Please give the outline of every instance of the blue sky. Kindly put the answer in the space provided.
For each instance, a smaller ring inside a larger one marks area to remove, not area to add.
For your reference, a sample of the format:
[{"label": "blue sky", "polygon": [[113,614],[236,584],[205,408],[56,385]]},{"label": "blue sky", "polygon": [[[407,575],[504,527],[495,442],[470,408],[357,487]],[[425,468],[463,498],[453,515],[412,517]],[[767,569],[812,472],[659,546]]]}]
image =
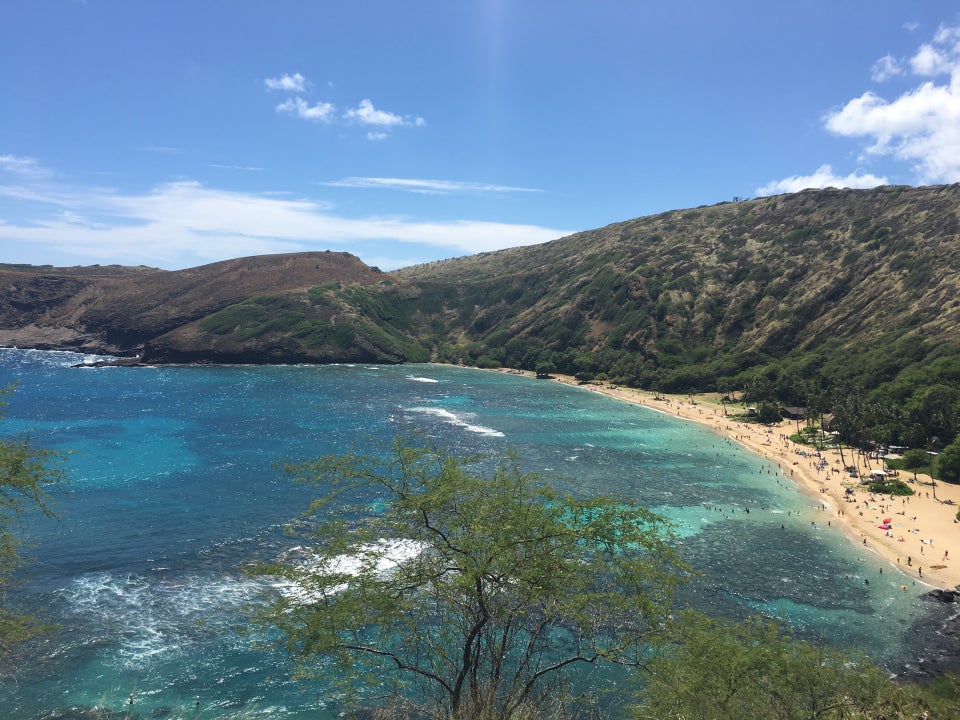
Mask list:
[{"label": "blue sky", "polygon": [[646,214],[812,187],[960,182],[960,9],[943,0],[806,0],[802,2],[583,0],[359,0],[334,2],[223,0],[7,0],[0,11],[0,262],[63,265],[121,263],[177,269],[244,255],[312,250],[348,251],[385,270],[421,262],[534,243]]}]

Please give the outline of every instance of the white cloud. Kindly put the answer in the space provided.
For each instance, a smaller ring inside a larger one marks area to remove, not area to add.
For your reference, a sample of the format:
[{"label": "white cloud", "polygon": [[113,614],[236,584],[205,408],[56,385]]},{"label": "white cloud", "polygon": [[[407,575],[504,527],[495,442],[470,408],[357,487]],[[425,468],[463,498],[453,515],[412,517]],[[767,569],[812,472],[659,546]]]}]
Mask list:
[{"label": "white cloud", "polygon": [[24,156],[6,155],[0,155],[0,171],[4,171],[22,178],[34,180],[49,177],[51,173],[40,165],[36,159]]},{"label": "white cloud", "polygon": [[891,55],[886,55],[878,60],[871,69],[871,75],[873,80],[877,82],[883,82],[893,77],[903,75],[904,71],[899,61]]},{"label": "white cloud", "polygon": [[448,194],[466,192],[497,193],[530,192],[543,192],[536,189],[506,186],[465,181],[458,181],[427,179],[398,178],[358,177],[349,177],[343,179],[326,183],[327,186],[369,189],[388,189],[401,190],[421,194]]},{"label": "white cloud", "polygon": [[[235,192],[207,187],[193,180],[162,184],[143,194],[125,194],[114,189],[52,188],[28,185],[0,187],[0,197],[21,198],[28,195],[33,203],[46,205],[47,212],[16,221],[0,218],[0,254],[12,261],[40,264],[109,263],[144,264],[180,268],[246,255],[332,249],[346,250],[364,259],[369,251],[383,268],[406,265],[408,255],[422,258],[428,245],[434,258],[468,254],[543,242],[566,235],[568,231],[544,227],[469,220],[435,221],[396,217],[344,217],[333,213],[330,206],[317,201]],[[384,247],[390,251],[393,262],[384,262]]]},{"label": "white cloud", "polygon": [[361,124],[388,127],[405,124],[403,117],[383,110],[377,110],[369,99],[363,99],[357,108],[353,109],[348,109],[344,114],[344,119],[357,121]]},{"label": "white cloud", "polygon": [[371,125],[383,128],[389,128],[399,126],[425,126],[425,120],[420,117],[411,118],[375,108],[371,100],[363,99],[356,108],[346,110],[343,116],[345,120],[357,122],[362,125]]},{"label": "white cloud", "polygon": [[953,44],[953,53],[960,51],[960,26],[953,26],[941,25],[938,29],[934,36],[934,42],[941,45],[946,45]]},{"label": "white cloud", "polygon": [[935,76],[949,71],[951,66],[950,59],[945,53],[929,44],[924,44],[910,60],[910,67],[913,73],[922,76]]},{"label": "white cloud", "polygon": [[890,102],[869,90],[825,117],[826,128],[835,135],[867,138],[866,152],[871,155],[888,156],[910,163],[921,183],[952,182],[960,181],[960,27],[940,27],[931,43],[925,43],[905,63],[895,63],[898,68],[908,67],[913,75],[928,78],[947,76],[946,82],[940,84],[928,79]]},{"label": "white cloud", "polygon": [[306,91],[307,80],[304,76],[298,72],[291,75],[287,74],[274,78],[268,78],[264,80],[265,87],[269,90],[280,90],[290,92],[302,93]]},{"label": "white cloud", "polygon": [[288,99],[284,102],[276,106],[276,111],[290,114],[299,118],[312,121],[331,122],[333,118],[333,114],[335,109],[333,105],[329,103],[318,103],[310,105],[300,97]]},{"label": "white cloud", "polygon": [[836,175],[829,163],[821,166],[812,174],[805,176],[795,176],[771,182],[755,191],[757,196],[765,196],[786,193],[798,192],[802,190],[814,188],[821,189],[829,187],[865,189],[888,184],[888,179],[870,174],[862,174],[852,173],[843,177]]},{"label": "white cloud", "polygon": [[277,112],[291,115],[300,119],[330,123],[338,119],[343,121],[373,128],[367,132],[367,138],[373,142],[388,139],[390,130],[397,127],[423,127],[426,123],[422,117],[402,116],[388,111],[377,109],[369,99],[362,100],[356,108],[347,109],[337,119],[335,106],[331,103],[321,102],[311,105],[301,96],[289,98],[275,107]]}]

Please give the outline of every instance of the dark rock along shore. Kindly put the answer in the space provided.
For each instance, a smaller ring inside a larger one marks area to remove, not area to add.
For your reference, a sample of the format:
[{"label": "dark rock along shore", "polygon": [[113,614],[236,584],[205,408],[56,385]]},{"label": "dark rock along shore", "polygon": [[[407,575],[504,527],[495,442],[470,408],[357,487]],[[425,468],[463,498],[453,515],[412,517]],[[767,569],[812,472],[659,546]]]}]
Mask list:
[{"label": "dark rock along shore", "polygon": [[910,636],[914,639],[907,655],[917,659],[905,662],[895,673],[900,676],[919,679],[930,677],[946,672],[960,669],[960,585],[954,590],[933,590],[925,595],[926,602],[937,602],[942,604],[943,613],[916,622],[911,629]]}]

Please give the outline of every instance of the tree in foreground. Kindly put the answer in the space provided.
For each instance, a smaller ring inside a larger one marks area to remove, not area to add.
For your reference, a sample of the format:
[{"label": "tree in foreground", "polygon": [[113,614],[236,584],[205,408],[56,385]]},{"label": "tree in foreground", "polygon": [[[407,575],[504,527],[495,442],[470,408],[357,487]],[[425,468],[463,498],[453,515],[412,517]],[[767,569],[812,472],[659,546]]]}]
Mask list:
[{"label": "tree in foreground", "polygon": [[[9,665],[14,661],[23,643],[43,631],[44,627],[37,619],[16,607],[11,596],[14,572],[21,562],[21,544],[17,529],[26,514],[36,511],[49,516],[53,514],[51,506],[52,491],[62,486],[65,476],[60,464],[60,455],[34,446],[27,437],[0,437],[0,665]],[[4,407],[13,388],[0,389],[0,408]]]},{"label": "tree in foreground", "polygon": [[541,714],[547,707],[573,717],[595,697],[577,679],[579,670],[606,663],[628,666],[645,665],[665,619],[672,591],[685,570],[670,544],[668,523],[646,509],[605,498],[578,499],[559,493],[510,462],[485,470],[479,459],[461,460],[434,449],[395,441],[386,457],[330,456],[288,468],[290,475],[327,491],[310,509],[307,521],[313,525],[310,559],[262,566],[258,571],[279,578],[287,589],[258,619],[279,629],[302,674],[339,678],[371,697],[377,687],[383,705],[433,717],[510,719]]},{"label": "tree in foreground", "polygon": [[748,717],[770,720],[915,720],[934,717],[914,687],[897,685],[886,672],[864,656],[796,640],[771,623],[759,619],[743,622],[714,620],[692,613],[673,624],[676,645],[652,666],[642,704],[635,708],[634,718],[664,720],[741,720]]}]

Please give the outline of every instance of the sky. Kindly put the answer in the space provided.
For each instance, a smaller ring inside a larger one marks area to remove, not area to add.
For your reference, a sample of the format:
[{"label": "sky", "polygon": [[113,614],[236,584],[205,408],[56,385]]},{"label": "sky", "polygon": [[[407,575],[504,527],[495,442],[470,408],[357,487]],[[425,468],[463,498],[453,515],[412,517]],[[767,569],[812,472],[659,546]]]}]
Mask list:
[{"label": "sky", "polygon": [[960,181],[960,7],[945,0],[806,0],[797,3],[760,0],[580,0],[4,0],[0,12],[0,262],[59,265],[123,264],[178,269],[249,255],[322,250],[346,251],[383,270],[548,240],[659,212],[818,187],[942,184]]}]

